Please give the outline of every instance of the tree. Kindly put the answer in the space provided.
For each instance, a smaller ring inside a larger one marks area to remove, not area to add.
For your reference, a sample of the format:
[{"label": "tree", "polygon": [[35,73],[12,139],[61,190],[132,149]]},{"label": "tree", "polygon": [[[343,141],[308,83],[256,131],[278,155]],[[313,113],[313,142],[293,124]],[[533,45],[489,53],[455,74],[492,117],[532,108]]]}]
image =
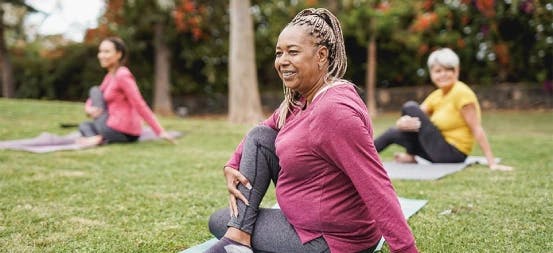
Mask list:
[{"label": "tree", "polygon": [[[135,1],[109,0],[104,21],[109,23],[103,25],[110,28],[117,34],[125,39],[128,43],[131,50],[145,50],[144,43],[154,50],[153,61],[153,101],[152,106],[154,113],[162,115],[173,115],[172,101],[171,96],[171,77],[170,73],[171,67],[171,51],[168,46],[168,44],[172,38],[175,29],[170,29],[171,14],[176,5],[174,0]],[[148,41],[137,41],[135,36],[143,33],[147,33]],[[116,10],[110,10],[111,7],[116,8]],[[132,43],[137,43],[141,45],[132,45]]]},{"label": "tree", "polygon": [[4,21],[5,8],[15,9],[13,8],[22,8],[28,11],[35,11],[33,8],[27,5],[21,0],[9,0],[0,5],[0,69],[2,73],[2,93],[3,97],[9,98],[13,98],[15,95],[15,85],[13,73],[13,68],[6,41],[6,30],[7,26]]},{"label": "tree", "polygon": [[[9,98],[13,98],[15,94],[15,91],[13,75],[13,69],[12,65],[8,51],[5,38],[5,29],[4,22],[0,21],[0,55],[1,63],[0,63],[2,74],[2,93],[3,97]],[[4,9],[0,7],[0,20],[4,19]]]},{"label": "tree", "polygon": [[376,88],[377,70],[377,43],[380,36],[397,32],[401,29],[403,17],[410,15],[410,2],[406,1],[397,1],[393,2],[385,0],[364,0],[353,2],[348,1],[345,5],[345,11],[343,17],[344,23],[357,39],[361,43],[366,43],[367,47],[366,70],[365,82],[366,86],[366,100],[368,111],[371,116],[376,116],[377,112],[376,103],[376,96],[375,92]]},{"label": "tree", "polygon": [[[170,92],[170,72],[171,66],[170,57],[170,53],[165,36],[167,28],[166,27],[169,21],[167,17],[163,15],[156,16],[153,27],[154,33],[153,43],[155,52],[154,65],[155,70],[154,73],[154,90],[153,109],[155,113],[166,116],[173,115],[173,111]],[[174,8],[174,4],[167,0],[157,0],[157,7],[164,13],[168,13]]]},{"label": "tree", "polygon": [[154,36],[153,40],[155,52],[154,67],[155,65],[154,78],[155,78],[154,85],[154,91],[153,108],[155,113],[167,116],[173,114],[170,90],[170,70],[171,66],[170,57],[170,51],[165,41],[164,42],[165,25],[163,21],[159,20],[154,25]]},{"label": "tree", "polygon": [[[129,48],[135,60],[150,62],[154,61],[153,70],[149,64],[142,63],[138,65],[140,73],[136,76],[141,82],[142,88],[153,90],[153,109],[157,114],[166,115],[173,115],[173,109],[171,92],[173,88],[172,79],[172,74],[184,75],[176,71],[171,71],[174,64],[180,67],[188,67],[196,63],[196,59],[186,59],[188,58],[199,57],[210,58],[205,55],[197,56],[194,50],[201,51],[201,45],[190,45],[185,43],[198,42],[204,38],[203,21],[204,7],[214,3],[210,1],[204,1],[200,4],[193,0],[157,0],[155,1],[125,1],[120,12],[120,17],[116,17],[120,22],[110,24],[115,32],[130,42]],[[188,83],[181,78],[174,78],[176,83]],[[149,79],[152,74],[154,76],[152,85]],[[110,0],[110,2],[119,2],[122,0]],[[186,74],[193,76],[199,73]]]},{"label": "tree", "polygon": [[250,0],[230,0],[230,42],[229,65],[229,120],[234,123],[258,123],[262,118],[262,114],[255,62],[255,50],[252,17],[250,13]]}]

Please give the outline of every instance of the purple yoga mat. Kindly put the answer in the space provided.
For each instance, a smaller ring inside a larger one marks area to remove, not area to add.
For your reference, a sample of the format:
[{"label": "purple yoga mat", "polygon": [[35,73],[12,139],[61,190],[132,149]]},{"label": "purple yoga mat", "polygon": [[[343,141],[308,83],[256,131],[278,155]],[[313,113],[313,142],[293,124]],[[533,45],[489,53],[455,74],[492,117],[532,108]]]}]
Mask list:
[{"label": "purple yoga mat", "polygon": [[[77,150],[94,147],[95,146],[76,144],[76,140],[81,136],[78,132],[73,132],[62,136],[45,132],[33,138],[4,141],[0,141],[0,149],[20,150],[35,153],[44,153],[67,150]],[[160,139],[153,131],[151,128],[144,127],[138,141],[148,141]],[[182,133],[177,131],[168,131],[169,134],[175,138],[182,136]]]}]

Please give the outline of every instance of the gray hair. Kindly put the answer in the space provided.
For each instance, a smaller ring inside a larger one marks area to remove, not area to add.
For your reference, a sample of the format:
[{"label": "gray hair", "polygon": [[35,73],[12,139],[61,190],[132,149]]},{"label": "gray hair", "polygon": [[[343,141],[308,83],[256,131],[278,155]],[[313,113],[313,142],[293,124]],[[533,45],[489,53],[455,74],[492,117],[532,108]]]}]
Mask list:
[{"label": "gray hair", "polygon": [[[299,26],[304,27],[308,34],[315,39],[315,44],[319,46],[325,46],[329,52],[328,59],[329,63],[328,70],[324,79],[325,82],[334,81],[342,78],[346,71],[347,67],[347,59],[341,25],[338,19],[329,10],[322,8],[309,8],[303,10],[297,14],[287,26]],[[277,127],[280,128],[285,124],[286,117],[292,108],[299,105],[299,95],[298,93],[283,85],[284,93],[284,100],[281,106],[279,116]]]},{"label": "gray hair", "polygon": [[454,51],[449,48],[443,48],[441,49],[435,50],[435,51],[431,53],[428,59],[427,64],[429,69],[432,67],[437,65],[442,66],[446,68],[458,68],[460,63],[459,57],[458,56]]}]

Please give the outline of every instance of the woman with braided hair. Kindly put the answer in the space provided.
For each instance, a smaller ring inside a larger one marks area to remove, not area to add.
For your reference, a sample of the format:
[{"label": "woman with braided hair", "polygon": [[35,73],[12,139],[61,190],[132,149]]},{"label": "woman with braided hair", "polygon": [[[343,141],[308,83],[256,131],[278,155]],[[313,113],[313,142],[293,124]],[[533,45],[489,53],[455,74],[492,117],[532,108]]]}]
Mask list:
[{"label": "woman with braided hair", "polygon": [[[373,132],[370,120],[364,103],[358,95],[353,84],[342,79],[347,67],[344,43],[340,24],[336,17],[326,9],[307,9],[300,12],[280,33],[276,47],[274,67],[283,82],[285,99],[277,110],[259,126],[253,128],[239,145],[224,168],[229,194],[229,207],[218,211],[211,216],[209,223],[210,231],[221,240],[206,252],[211,253],[252,252],[372,252],[383,235],[393,252],[417,252],[413,235],[402,213],[396,194],[373,144]],[[276,195],[280,209],[259,208],[261,201],[271,181],[276,184]]]}]

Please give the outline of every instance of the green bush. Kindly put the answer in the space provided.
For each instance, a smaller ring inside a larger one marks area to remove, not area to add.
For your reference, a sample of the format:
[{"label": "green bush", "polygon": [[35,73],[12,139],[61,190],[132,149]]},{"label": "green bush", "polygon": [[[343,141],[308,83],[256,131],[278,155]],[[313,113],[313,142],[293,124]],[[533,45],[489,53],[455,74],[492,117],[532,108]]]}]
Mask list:
[{"label": "green bush", "polygon": [[[335,12],[342,22],[348,57],[348,71],[345,76],[361,87],[365,84],[366,59],[368,38],[377,34],[377,87],[426,85],[430,83],[426,67],[426,59],[433,49],[447,46],[455,50],[461,58],[461,79],[471,84],[491,85],[506,82],[525,82],[540,85],[544,81],[553,79],[553,25],[553,4],[534,1],[491,1],[492,5],[485,5],[488,1],[386,1],[361,0],[340,2]],[[190,32],[177,32],[174,23],[169,19],[166,25],[167,32],[166,40],[171,51],[171,92],[173,96],[197,95],[210,97],[227,92],[229,19],[228,5],[217,1],[207,2],[201,26],[204,36],[201,40],[193,37]],[[21,49],[12,49],[16,75],[18,97],[73,100],[83,100],[89,87],[100,83],[105,73],[99,66],[96,57],[97,45],[73,44],[56,49],[60,54],[55,57],[45,57],[38,44],[34,42]],[[260,90],[280,90],[281,83],[274,71],[274,46],[281,30],[299,10],[309,6],[322,6],[327,1],[293,1],[289,3],[268,1],[252,1],[252,13],[254,21],[257,67]],[[146,99],[150,100],[153,93],[154,54],[152,20],[163,16],[161,12],[146,19],[143,9],[149,10],[151,2],[136,3],[125,7],[122,24],[114,25],[114,33],[123,37],[129,47],[130,57],[129,65]],[[418,22],[425,15],[432,17],[422,28]]]},{"label": "green bush", "polygon": [[33,43],[20,50],[15,50],[14,55],[14,68],[16,83],[16,96],[22,98],[56,99],[69,100],[81,100],[86,98],[88,90],[91,86],[100,84],[105,73],[100,67],[96,57],[97,49],[96,45],[78,44],[72,44],[66,47],[47,52],[42,50],[42,54],[47,53],[52,54],[49,56],[41,55],[41,48]]}]

